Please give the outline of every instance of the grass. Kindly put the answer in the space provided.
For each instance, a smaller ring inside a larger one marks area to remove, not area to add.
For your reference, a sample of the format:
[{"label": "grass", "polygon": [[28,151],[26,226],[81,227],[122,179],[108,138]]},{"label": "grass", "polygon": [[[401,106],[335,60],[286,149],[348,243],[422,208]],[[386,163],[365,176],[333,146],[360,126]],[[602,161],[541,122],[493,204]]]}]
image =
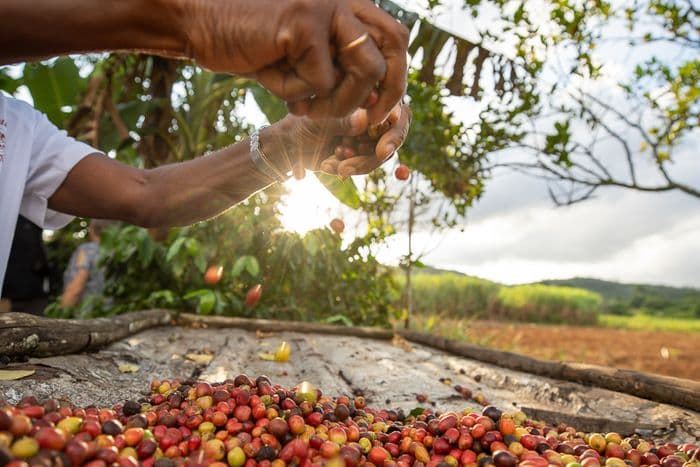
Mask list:
[{"label": "grass", "polygon": [[[435,274],[419,274],[413,275],[414,306],[416,310],[433,314],[446,314],[458,317],[477,315],[487,309],[490,303],[498,293],[499,285],[489,281],[477,278],[449,273]],[[405,286],[405,278],[400,274],[397,278],[401,287]]]},{"label": "grass", "polygon": [[501,310],[504,317],[530,322],[538,322],[560,324],[595,324],[597,320],[597,315],[602,305],[602,299],[599,294],[578,288],[552,286],[537,284],[530,284],[500,288],[497,298],[498,302],[493,308]]},{"label": "grass", "polygon": [[689,319],[655,316],[639,313],[629,316],[606,314],[599,315],[599,325],[610,328],[649,331],[686,332],[695,333],[700,333],[700,319]]},{"label": "grass", "polygon": [[[567,324],[595,324],[598,313],[602,306],[602,300],[599,294],[582,289],[534,284],[511,286],[506,286],[478,278],[446,272],[436,274],[416,273],[412,281],[414,308],[418,313],[456,318],[501,320]],[[404,277],[398,274],[397,279],[402,288],[405,284]]]}]

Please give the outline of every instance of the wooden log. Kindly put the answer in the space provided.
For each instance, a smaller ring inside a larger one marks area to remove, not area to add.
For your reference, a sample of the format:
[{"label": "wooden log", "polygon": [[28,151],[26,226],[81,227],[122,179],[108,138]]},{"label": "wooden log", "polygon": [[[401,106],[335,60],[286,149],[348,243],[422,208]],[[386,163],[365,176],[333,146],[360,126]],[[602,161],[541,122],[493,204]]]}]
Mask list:
[{"label": "wooden log", "polygon": [[522,407],[522,411],[531,419],[546,422],[555,426],[561,423],[574,427],[579,431],[604,433],[611,432],[615,432],[624,436],[630,436],[636,433],[646,433],[664,429],[667,427],[657,424],[642,423],[635,421],[614,420],[606,418],[584,416],[528,407]]},{"label": "wooden log", "polygon": [[87,320],[73,320],[51,319],[28,314],[12,312],[0,314],[0,355],[14,356],[21,355],[41,357],[70,354],[96,349],[117,341],[146,329],[161,325],[168,324],[171,320],[171,312],[164,310],[147,310],[117,316]]},{"label": "wooden log", "polygon": [[394,331],[384,329],[357,327],[345,327],[312,323],[227,317],[209,317],[185,314],[179,316],[179,322],[186,325],[195,325],[217,327],[238,327],[250,330],[333,334],[378,339],[390,339],[394,334],[398,334],[409,341],[468,358],[506,368],[555,379],[579,383],[628,394],[646,399],[700,411],[700,382],[634,371],[587,364],[547,361],[513,353],[486,348],[421,332],[399,329]]},{"label": "wooden log", "polygon": [[436,348],[458,355],[510,369],[541,376],[593,386],[632,395],[646,399],[665,403],[700,411],[700,382],[624,369],[619,369],[590,364],[561,362],[542,360],[508,352],[494,350],[432,335],[413,331],[397,331],[407,340]]},{"label": "wooden log", "polygon": [[227,328],[238,328],[251,331],[274,332],[283,331],[287,332],[314,333],[360,337],[385,340],[392,338],[396,334],[392,330],[368,327],[350,327],[307,322],[244,318],[216,316],[204,316],[184,313],[177,316],[177,322],[182,325],[198,327]]}]

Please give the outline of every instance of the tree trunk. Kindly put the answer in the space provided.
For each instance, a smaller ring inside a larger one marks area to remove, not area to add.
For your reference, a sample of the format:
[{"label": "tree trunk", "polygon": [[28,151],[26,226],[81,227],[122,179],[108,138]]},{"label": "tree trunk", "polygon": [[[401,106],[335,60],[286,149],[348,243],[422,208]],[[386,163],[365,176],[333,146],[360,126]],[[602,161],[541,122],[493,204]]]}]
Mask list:
[{"label": "tree trunk", "polygon": [[412,177],[411,182],[411,186],[409,198],[409,209],[408,232],[408,249],[406,273],[406,316],[404,322],[404,328],[408,330],[410,323],[410,319],[412,315],[413,311],[412,280],[413,258],[412,238],[415,221],[415,202],[416,188],[415,177]]}]

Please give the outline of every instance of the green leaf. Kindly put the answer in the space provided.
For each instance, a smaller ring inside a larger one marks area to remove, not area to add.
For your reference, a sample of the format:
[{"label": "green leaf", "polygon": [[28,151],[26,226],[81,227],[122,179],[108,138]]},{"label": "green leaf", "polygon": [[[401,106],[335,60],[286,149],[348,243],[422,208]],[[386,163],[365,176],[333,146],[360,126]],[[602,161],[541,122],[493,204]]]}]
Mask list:
[{"label": "green leaf", "polygon": [[273,123],[283,118],[288,112],[287,106],[279,99],[271,94],[259,85],[251,85],[250,91],[257,104],[265,115],[270,123]]},{"label": "green leaf", "polygon": [[142,236],[140,247],[141,267],[145,268],[149,265],[153,258],[154,254],[154,247],[153,242],[147,234]]},{"label": "green leaf", "polygon": [[305,247],[307,251],[311,256],[315,256],[318,251],[320,247],[319,240],[313,231],[311,231],[304,236],[303,241]]},{"label": "green leaf", "polygon": [[197,289],[199,290],[192,291],[183,296],[183,299],[188,300],[197,298],[198,302],[197,311],[201,314],[210,314],[216,304],[216,296],[213,290],[207,289]]},{"label": "green leaf", "polygon": [[523,18],[524,12],[524,3],[521,3],[520,5],[514,14],[513,18],[515,23],[519,23]]},{"label": "green leaf", "polygon": [[231,274],[235,278],[239,277],[243,270],[246,266],[246,256],[242,256],[238,258],[234,264]]},{"label": "green leaf", "polygon": [[196,239],[192,238],[188,238],[185,244],[187,251],[190,256],[194,256],[198,254],[200,249],[200,245],[198,241]]},{"label": "green leaf", "polygon": [[346,316],[343,314],[337,314],[327,318],[325,321],[327,324],[341,323],[346,326],[353,326],[353,322]]},{"label": "green leaf", "polygon": [[181,237],[177,239],[173,242],[173,243],[169,248],[166,257],[166,262],[170,262],[175,255],[177,255],[177,254],[187,239],[185,237]]},{"label": "green leaf", "polygon": [[255,277],[259,274],[260,270],[259,264],[257,260],[254,256],[247,256],[246,265],[246,269],[251,276]]},{"label": "green leaf", "polygon": [[60,109],[65,106],[76,106],[80,91],[84,88],[86,80],[79,75],[79,70],[72,59],[63,56],[49,64],[39,63],[32,63],[25,65],[24,76],[24,83],[28,88],[32,96],[35,108],[45,113],[53,123],[60,126],[68,115]]},{"label": "green leaf", "polygon": [[198,313],[205,315],[207,315],[211,313],[216,303],[216,296],[213,291],[207,290],[208,293],[201,295],[199,300],[198,309]]},{"label": "green leaf", "polygon": [[417,417],[424,413],[425,409],[421,407],[417,407],[413,409],[412,409],[410,413],[409,412],[409,417]]},{"label": "green leaf", "polygon": [[331,175],[319,172],[318,171],[315,175],[328,190],[340,201],[344,204],[353,209],[359,209],[361,205],[360,197],[356,186],[351,178],[342,179],[336,176]]},{"label": "green leaf", "polygon": [[195,265],[201,274],[204,274],[206,270],[207,266],[207,262],[206,258],[202,255],[199,255],[194,257],[194,261]]},{"label": "green leaf", "polygon": [[19,80],[12,78],[6,74],[6,70],[0,68],[0,89],[5,91],[10,94],[13,94],[19,86],[21,84]]},{"label": "green leaf", "polygon": [[208,289],[196,289],[198,290],[191,291],[184,295],[183,298],[185,300],[189,300],[191,299],[200,297],[210,292],[212,292]]},{"label": "green leaf", "polygon": [[147,298],[147,302],[155,305],[160,304],[171,305],[175,302],[175,298],[173,293],[169,290],[159,290],[151,293]]}]

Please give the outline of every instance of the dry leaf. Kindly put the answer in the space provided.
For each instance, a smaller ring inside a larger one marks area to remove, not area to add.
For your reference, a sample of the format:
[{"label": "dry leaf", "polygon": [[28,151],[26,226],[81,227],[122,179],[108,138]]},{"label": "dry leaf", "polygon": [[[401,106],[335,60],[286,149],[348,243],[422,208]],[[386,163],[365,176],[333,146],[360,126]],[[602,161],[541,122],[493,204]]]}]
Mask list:
[{"label": "dry leaf", "polygon": [[185,358],[199,364],[208,365],[213,359],[215,355],[209,354],[189,353],[185,355]]},{"label": "dry leaf", "polygon": [[256,330],[255,334],[257,339],[261,339],[273,336],[275,334],[272,332],[266,332],[258,330]]},{"label": "dry leaf", "polygon": [[140,368],[140,366],[135,364],[127,363],[123,363],[118,365],[118,370],[122,373],[133,373],[137,372]]},{"label": "dry leaf", "polygon": [[402,349],[406,352],[410,352],[412,351],[412,347],[410,343],[408,341],[398,334],[394,334],[393,338],[392,339],[392,345],[393,345]]},{"label": "dry leaf", "polygon": [[0,380],[6,381],[11,380],[16,380],[24,378],[32,375],[36,372],[33,370],[0,370]]}]

